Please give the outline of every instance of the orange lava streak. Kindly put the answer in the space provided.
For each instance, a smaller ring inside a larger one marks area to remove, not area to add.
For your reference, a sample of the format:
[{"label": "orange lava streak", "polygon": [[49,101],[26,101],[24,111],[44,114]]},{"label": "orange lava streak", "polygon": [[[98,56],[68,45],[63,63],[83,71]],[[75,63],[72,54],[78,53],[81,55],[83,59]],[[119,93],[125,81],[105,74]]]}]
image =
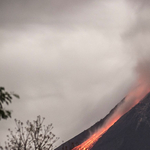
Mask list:
[{"label": "orange lava streak", "polygon": [[88,139],[80,145],[72,149],[75,150],[90,150],[101,136],[116,122],[120,117],[119,115],[118,117],[117,117],[110,122],[109,122],[108,126],[103,127],[100,129],[95,133]]},{"label": "orange lava streak", "polygon": [[127,112],[133,107],[137,104],[139,103],[139,101],[143,99],[150,91],[150,87],[145,81],[145,80],[140,79],[138,82],[138,84],[135,89],[130,92],[125,99],[125,102],[120,106],[117,109],[111,116],[98,131],[94,133],[91,137],[81,144],[73,148],[72,150],[90,150],[98,140],[117,120]]}]

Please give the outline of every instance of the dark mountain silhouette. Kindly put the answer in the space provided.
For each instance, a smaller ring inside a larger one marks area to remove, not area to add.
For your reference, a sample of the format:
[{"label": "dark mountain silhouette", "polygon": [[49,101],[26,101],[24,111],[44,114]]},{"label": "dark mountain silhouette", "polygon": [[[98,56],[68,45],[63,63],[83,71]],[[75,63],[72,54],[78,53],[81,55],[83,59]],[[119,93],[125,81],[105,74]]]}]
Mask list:
[{"label": "dark mountain silhouette", "polygon": [[107,119],[114,113],[117,108],[118,107],[123,103],[125,98],[119,103],[111,110],[107,116],[102,119],[86,130],[79,134],[73,138],[64,143],[55,149],[56,150],[70,150],[74,148],[75,146],[79,145],[83,142],[88,138],[90,137],[91,133],[93,133],[102,126]]},{"label": "dark mountain silhouette", "polygon": [[150,150],[150,92],[144,99],[129,111],[124,115],[111,127],[108,130],[96,143],[91,150]]}]

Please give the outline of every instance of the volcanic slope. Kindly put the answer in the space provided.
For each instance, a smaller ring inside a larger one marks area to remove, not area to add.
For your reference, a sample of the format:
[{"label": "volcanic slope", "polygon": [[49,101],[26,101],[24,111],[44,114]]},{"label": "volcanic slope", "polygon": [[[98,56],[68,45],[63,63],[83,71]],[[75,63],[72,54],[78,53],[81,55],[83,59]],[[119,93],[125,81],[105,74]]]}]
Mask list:
[{"label": "volcanic slope", "polygon": [[91,150],[150,150],[150,92],[145,98],[129,111],[124,115],[111,127],[108,130],[96,143]]},{"label": "volcanic slope", "polygon": [[90,137],[91,133],[95,133],[93,132],[97,131],[97,129],[101,128],[107,119],[111,116],[112,116],[112,115],[120,105],[122,105],[123,102],[124,104],[125,97],[121,102],[116,105],[109,113],[108,115],[107,115],[102,119],[86,130],[85,130],[76,136],[64,143],[55,149],[56,150],[70,150],[74,148],[74,147],[79,145]]}]

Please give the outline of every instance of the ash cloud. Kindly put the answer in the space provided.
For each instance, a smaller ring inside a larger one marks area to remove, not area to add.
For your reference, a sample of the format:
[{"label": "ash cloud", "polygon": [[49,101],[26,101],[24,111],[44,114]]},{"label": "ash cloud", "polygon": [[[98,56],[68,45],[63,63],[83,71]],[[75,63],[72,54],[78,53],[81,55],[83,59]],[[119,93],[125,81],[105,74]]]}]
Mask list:
[{"label": "ash cloud", "polygon": [[143,80],[149,84],[150,84],[150,44],[150,1],[146,0],[142,1],[142,0],[134,0],[130,1],[126,1],[130,4],[130,7],[134,10],[136,18],[132,25],[124,35],[123,37],[125,41],[129,47],[129,49],[128,51],[136,60],[137,65],[136,65],[135,69],[137,73],[139,78],[143,78]]},{"label": "ash cloud", "polygon": [[135,61],[135,65],[134,70],[136,74],[135,79],[135,83],[126,97],[125,100],[115,111],[105,122],[104,126],[98,130],[100,130],[100,131],[104,128],[108,126],[113,122],[114,122],[115,118],[119,118],[125,113],[131,109],[134,106],[141,100],[145,97],[148,92],[150,92],[150,1],[145,0],[145,1],[140,0],[136,1],[132,0],[134,1],[126,1],[129,5],[134,11],[134,20],[122,37],[127,47],[126,52],[132,56],[132,57]]},{"label": "ash cloud", "polygon": [[127,2],[134,12],[134,20],[122,37],[125,43],[126,43],[127,49],[126,48],[127,53],[131,55],[134,60],[135,58],[135,65],[134,70],[136,74],[135,79],[135,83],[133,86],[125,99],[125,102],[119,107],[118,108],[114,114],[114,116],[115,116],[119,114],[123,114],[126,112],[141,100],[145,97],[148,92],[150,92],[150,1],[146,0],[142,1],[142,0],[135,1],[137,0],[127,1]]},{"label": "ash cloud", "polygon": [[125,99],[125,102],[120,105],[116,110],[112,116],[106,121],[106,126],[114,118],[119,115],[121,116],[128,111],[136,104],[145,97],[148,92],[150,92],[150,2],[146,0],[145,1],[139,0],[140,1],[136,1],[132,0],[134,1],[127,1],[134,10],[135,19],[134,21],[129,28],[123,35],[124,42],[127,44],[128,49],[126,50],[136,61],[134,70],[137,75],[136,76],[136,80],[134,85],[131,90],[128,94]]}]

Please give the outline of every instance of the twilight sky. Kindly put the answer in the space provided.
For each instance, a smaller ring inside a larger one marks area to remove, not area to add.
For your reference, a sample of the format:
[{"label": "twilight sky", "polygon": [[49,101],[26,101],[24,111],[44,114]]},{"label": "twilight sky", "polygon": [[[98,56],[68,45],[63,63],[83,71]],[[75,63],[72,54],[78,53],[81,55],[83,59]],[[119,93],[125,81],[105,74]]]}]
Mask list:
[{"label": "twilight sky", "polygon": [[0,0],[0,86],[4,86],[7,91],[13,91],[20,95],[21,99],[14,99],[12,104],[8,107],[13,111],[12,118],[5,121],[0,121],[0,140],[2,144],[8,132],[8,128],[15,129],[14,117],[23,121],[35,119],[38,114],[46,118],[45,125],[53,123],[54,127],[53,132],[60,137],[60,142],[68,140],[82,131],[86,129],[105,116],[128,92],[132,87],[137,77],[143,72],[149,77],[150,73],[149,60],[148,61],[150,42],[150,8],[150,2],[146,0],[56,0]]}]

